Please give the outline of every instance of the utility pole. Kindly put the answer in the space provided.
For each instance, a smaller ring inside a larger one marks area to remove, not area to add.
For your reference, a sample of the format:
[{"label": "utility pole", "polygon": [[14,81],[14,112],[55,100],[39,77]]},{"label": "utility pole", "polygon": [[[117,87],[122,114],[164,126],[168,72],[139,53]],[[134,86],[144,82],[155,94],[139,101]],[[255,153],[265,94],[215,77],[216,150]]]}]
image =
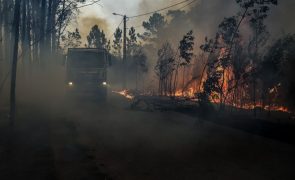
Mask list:
[{"label": "utility pole", "polygon": [[119,16],[123,17],[123,25],[124,23],[123,32],[123,63],[122,84],[122,88],[125,89],[127,88],[127,39],[126,35],[127,33],[127,24],[126,26],[127,22],[127,18],[129,18],[125,15],[119,14],[117,13],[113,13],[113,15]]},{"label": "utility pole", "polygon": [[127,72],[127,58],[126,49],[127,51],[126,43],[127,39],[126,38],[126,32],[127,34],[126,29],[127,31],[126,25],[127,17],[125,14],[123,17],[124,24],[123,37],[124,35],[123,39],[124,37],[123,42],[123,89],[126,89],[127,85],[127,76],[126,78]]}]

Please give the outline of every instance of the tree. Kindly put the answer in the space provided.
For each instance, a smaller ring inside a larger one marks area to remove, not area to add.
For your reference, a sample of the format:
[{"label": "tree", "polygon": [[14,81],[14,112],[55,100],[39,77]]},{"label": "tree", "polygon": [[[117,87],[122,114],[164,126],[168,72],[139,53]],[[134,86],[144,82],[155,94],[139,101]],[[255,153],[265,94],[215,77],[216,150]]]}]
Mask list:
[{"label": "tree", "polygon": [[105,36],[105,35],[104,31],[99,29],[98,25],[94,25],[91,29],[91,30],[88,36],[87,35],[87,39],[88,45],[86,46],[93,48],[99,48],[104,49],[106,48],[107,40]]},{"label": "tree", "polygon": [[[194,53],[193,54],[194,46],[194,41],[195,37],[193,36],[193,32],[192,30],[185,34],[183,38],[180,42],[179,46],[180,58],[180,63],[179,65],[183,67],[183,84],[182,88],[184,92],[185,84],[185,78],[186,66],[190,64],[191,62],[192,57]],[[178,66],[177,69],[178,71]],[[175,80],[176,82],[176,77]],[[175,86],[176,88],[176,85]]]},{"label": "tree", "polygon": [[158,90],[160,95],[172,95],[173,87],[172,83],[173,81],[173,72],[175,69],[175,53],[170,43],[167,42],[162,45],[162,46],[158,51],[158,58],[157,63],[155,67],[155,72],[159,79],[159,88]]},{"label": "tree", "polygon": [[128,34],[129,34],[129,37],[127,39],[127,56],[131,57],[133,55],[136,50],[138,45],[137,44],[137,40],[136,31],[134,27],[131,27]]},{"label": "tree", "polygon": [[109,39],[106,45],[106,49],[109,54],[111,50],[111,41]]},{"label": "tree", "polygon": [[230,81],[233,81],[227,76],[226,72],[230,72],[231,70],[232,65],[233,61],[233,49],[237,47],[238,46],[233,46],[239,44],[240,39],[238,19],[236,16],[231,16],[233,17],[226,18],[220,23],[218,27],[218,31],[216,36],[218,43],[219,47],[219,54],[215,65],[218,69],[215,73],[220,73],[219,78],[220,76],[219,82],[216,84],[220,86],[218,91],[219,95],[218,98],[220,102],[220,108],[223,108],[223,106],[227,98],[228,89],[228,85]]},{"label": "tree", "polygon": [[266,28],[264,24],[264,19],[267,18],[269,10],[270,10],[269,6],[263,4],[261,5],[255,5],[251,13],[251,18],[249,22],[251,27],[253,31],[254,36],[252,40],[249,45],[249,54],[251,59],[252,59],[251,63],[252,69],[253,69],[251,74],[253,87],[253,91],[252,96],[254,107],[254,116],[256,116],[256,98],[257,90],[256,86],[257,82],[257,72],[255,71],[258,64],[259,59],[259,48],[265,44],[268,39],[269,35],[269,33]]},{"label": "tree", "polygon": [[115,56],[119,57],[120,59],[122,55],[122,30],[119,28],[117,28],[114,34],[113,46],[111,47],[113,47]]},{"label": "tree", "polygon": [[16,109],[16,83],[17,65],[18,55],[19,45],[18,47],[19,41],[19,34],[20,26],[19,28],[20,22],[20,10],[21,0],[15,0],[14,19],[13,26],[14,32],[14,36],[13,55],[12,63],[11,78],[10,97],[10,115],[11,123],[12,127],[14,125]]},{"label": "tree", "polygon": [[[4,63],[3,47],[4,47],[3,40],[3,30],[2,28],[3,24],[2,26],[3,22],[3,13],[4,15],[3,4],[1,0],[0,1],[0,15],[1,13],[0,20],[0,83],[2,80],[4,70],[4,68],[3,65],[4,67],[3,61]],[[0,91],[1,93],[1,88]]]},{"label": "tree", "polygon": [[[207,78],[203,85],[203,93],[200,94],[200,97],[205,98],[206,102],[209,97],[213,98],[218,98],[221,106],[226,102],[229,93],[234,89],[238,88],[239,84],[239,79],[234,80],[237,83],[233,83],[234,79],[232,78],[241,78],[242,77],[240,72],[244,72],[232,68],[248,68],[245,64],[245,57],[241,42],[241,36],[239,30],[243,21],[245,21],[251,26],[257,17],[257,12],[260,12],[262,16],[259,18],[266,18],[268,10],[270,5],[276,5],[278,1],[274,0],[269,1],[241,0],[235,0],[241,6],[241,11],[235,16],[230,17],[225,19],[220,23],[215,40],[210,40],[209,46],[205,43],[201,48],[205,52],[209,52],[208,61],[204,70],[207,69]],[[255,80],[253,80],[254,88],[253,86],[254,91],[253,100],[255,107],[255,94],[256,90],[255,85]],[[231,72],[235,72],[234,77],[227,76]],[[255,48],[255,54],[256,60],[258,58],[257,53],[257,48]],[[245,76],[249,73],[244,71]],[[242,65],[238,65],[239,62],[243,63]],[[256,69],[252,64],[253,70]],[[257,33],[254,33],[256,38]],[[261,26],[261,30],[264,28]],[[254,76],[254,71],[252,71]],[[243,77],[244,81],[246,79]],[[235,60],[239,60],[238,62]]]},{"label": "tree", "polygon": [[142,80],[143,84],[144,82],[142,78],[143,78],[143,74],[148,72],[147,59],[147,57],[145,53],[144,52],[143,47],[139,46],[136,46],[138,47],[134,50],[132,58],[133,64],[135,64],[136,72],[136,90],[138,90],[139,82],[139,80]]},{"label": "tree", "polygon": [[142,24],[146,31],[142,35],[138,34],[139,37],[144,40],[150,41],[154,41],[157,37],[160,30],[163,29],[167,22],[166,21],[164,16],[159,13],[154,13],[149,19],[148,21],[144,21],[143,24]]},{"label": "tree", "polygon": [[268,107],[274,106],[278,106],[287,105],[293,111],[295,107],[295,98],[294,94],[295,90],[294,71],[295,65],[294,61],[295,57],[295,34],[291,35],[287,35],[277,40],[269,49],[263,61],[259,65],[257,69],[257,78],[262,81],[263,86],[264,90],[263,91],[268,99]]},{"label": "tree", "polygon": [[[208,54],[207,61],[207,62],[204,67],[201,77],[201,83],[204,76],[204,72],[206,71],[206,76],[207,76],[206,80],[202,83],[203,91],[196,94],[202,106],[207,107],[210,102],[210,100],[219,99],[219,97],[215,97],[223,92],[220,91],[222,91],[220,87],[220,80],[222,76],[223,72],[219,58],[220,50],[220,43],[219,39],[220,37],[218,33],[217,33],[215,37],[215,39],[211,39],[205,38],[205,42],[204,44],[200,46],[200,48],[203,52]],[[201,91],[201,87],[200,85],[200,89]]]},{"label": "tree", "polygon": [[69,48],[75,48],[80,47],[82,43],[81,38],[81,36],[79,31],[76,27],[75,31],[71,32],[69,31],[67,32],[67,36],[62,36],[63,45],[65,50]]}]

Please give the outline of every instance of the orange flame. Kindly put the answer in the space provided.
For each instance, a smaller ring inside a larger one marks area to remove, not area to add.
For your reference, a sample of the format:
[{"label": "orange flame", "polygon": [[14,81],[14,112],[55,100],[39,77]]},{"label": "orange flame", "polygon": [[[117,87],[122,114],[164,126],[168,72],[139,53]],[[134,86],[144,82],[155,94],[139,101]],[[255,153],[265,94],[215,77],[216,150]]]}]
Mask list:
[{"label": "orange flame", "polygon": [[118,94],[127,98],[128,99],[132,99],[130,100],[134,99],[134,96],[129,94],[128,90],[124,90],[120,91],[111,91],[114,93]]}]

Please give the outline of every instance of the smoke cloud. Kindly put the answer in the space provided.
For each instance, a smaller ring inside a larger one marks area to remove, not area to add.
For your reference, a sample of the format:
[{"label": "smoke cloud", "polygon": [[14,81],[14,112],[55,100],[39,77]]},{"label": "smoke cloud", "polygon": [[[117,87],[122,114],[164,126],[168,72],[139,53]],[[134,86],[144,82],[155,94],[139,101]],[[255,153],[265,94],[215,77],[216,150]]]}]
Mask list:
[{"label": "smoke cloud", "polygon": [[108,21],[106,19],[98,18],[100,17],[91,16],[89,17],[83,17],[79,19],[79,30],[82,37],[82,42],[86,43],[87,41],[87,37],[91,29],[94,25],[98,25],[99,28],[104,31],[107,36],[111,35],[111,31],[110,30]]},{"label": "smoke cloud", "polygon": [[[159,12],[166,17],[168,24],[165,28],[158,33],[158,37],[152,49],[149,45],[146,49],[149,58],[150,72],[149,78],[155,77],[153,72],[157,59],[157,49],[159,49],[164,42],[169,42],[176,48],[183,35],[192,29],[196,38],[195,45],[195,51],[196,55],[200,51],[199,47],[204,41],[204,37],[214,38],[219,25],[225,17],[235,16],[241,9],[235,0],[225,0],[221,1],[217,0],[200,0],[190,6],[180,10],[183,12],[175,14],[174,18],[167,16],[168,10]],[[290,0],[279,1],[278,6],[271,6],[269,16],[265,22],[267,26],[268,30],[271,34],[271,39],[274,39],[283,34],[295,33],[295,27],[294,23],[290,23],[290,18],[294,16],[294,12],[293,7],[295,7],[295,1]],[[142,0],[139,6],[138,14],[140,14],[164,7],[165,7],[169,4],[180,2],[171,0],[169,1],[160,0],[154,1]],[[242,24],[240,31],[246,42],[252,34],[251,30],[247,24]],[[142,24],[142,21],[147,21],[149,17],[144,17],[131,21],[130,24]],[[170,10],[177,10],[184,5],[180,5]]]}]

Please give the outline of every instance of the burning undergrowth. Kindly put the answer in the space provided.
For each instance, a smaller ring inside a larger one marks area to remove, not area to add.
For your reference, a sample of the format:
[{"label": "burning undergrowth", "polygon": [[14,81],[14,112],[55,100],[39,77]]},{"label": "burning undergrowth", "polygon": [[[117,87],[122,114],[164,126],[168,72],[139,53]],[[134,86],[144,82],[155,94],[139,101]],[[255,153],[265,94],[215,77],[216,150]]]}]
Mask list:
[{"label": "burning undergrowth", "polygon": [[[291,59],[293,59],[294,35],[289,35],[277,38],[276,42],[270,42],[271,32],[267,27],[266,20],[273,9],[277,8],[277,1],[258,3],[254,1],[238,1],[230,11],[234,11],[232,16],[228,15],[219,23],[216,34],[213,38],[205,37],[203,32],[193,28],[194,31],[188,31],[177,44],[174,40],[176,37],[175,33],[171,35],[169,29],[177,30],[180,28],[173,28],[183,18],[193,13],[193,11],[170,11],[166,16],[171,16],[172,20],[167,24],[161,14],[155,14],[147,21],[145,29],[147,32],[144,37],[149,43],[143,47],[147,52],[149,59],[157,59],[157,62],[151,63],[149,68],[154,70],[149,70],[149,79],[156,79],[153,83],[154,92],[150,93],[140,93],[139,96],[156,97],[154,96],[168,97],[174,99],[185,99],[189,101],[202,102],[214,104],[222,110],[225,106],[240,109],[252,110],[260,109],[268,111],[272,111],[293,112],[294,106],[294,101],[287,97],[292,97],[294,82],[291,77],[293,75],[289,69],[294,66]],[[120,94],[131,99],[135,99],[138,94],[131,91],[123,90]],[[159,26],[152,27],[156,20]],[[169,41],[167,37],[173,37],[173,42]],[[141,87],[142,91],[146,91],[145,87]],[[182,27],[178,32],[184,32]],[[209,34],[212,37],[212,27]],[[201,43],[197,43],[202,40],[200,38],[205,40]],[[202,2],[203,7],[207,2]],[[191,8],[196,9],[198,6]]]}]

